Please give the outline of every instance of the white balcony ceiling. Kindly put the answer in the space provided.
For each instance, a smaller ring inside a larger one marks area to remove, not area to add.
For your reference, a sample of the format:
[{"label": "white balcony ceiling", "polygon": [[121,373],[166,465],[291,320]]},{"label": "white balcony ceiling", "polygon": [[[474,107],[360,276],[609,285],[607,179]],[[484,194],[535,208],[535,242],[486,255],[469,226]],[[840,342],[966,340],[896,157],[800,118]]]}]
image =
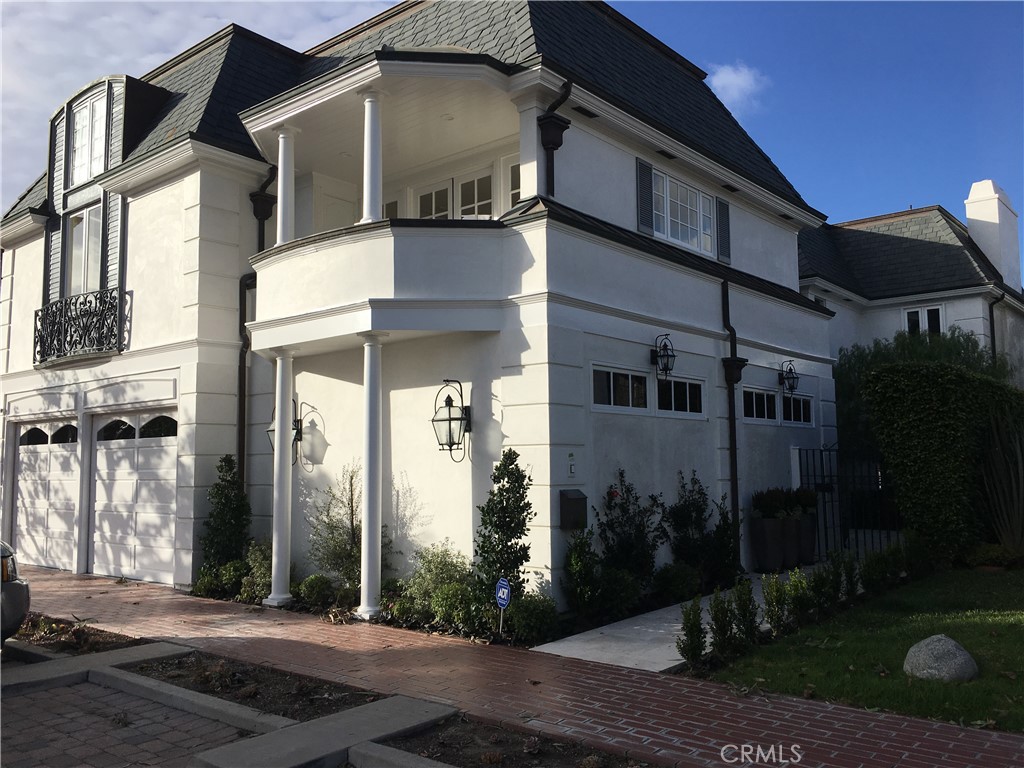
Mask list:
[{"label": "white balcony ceiling", "polygon": [[[383,94],[380,99],[383,134],[384,177],[437,163],[450,156],[502,140],[517,141],[519,126],[518,112],[506,93],[482,82],[431,77],[392,77],[381,78],[372,86]],[[361,180],[363,141],[363,97],[357,93],[349,91],[288,118],[287,124],[301,130],[295,140],[296,171],[300,175],[313,171],[357,183]],[[276,162],[276,140],[270,129],[259,134],[260,143],[270,162]]]}]

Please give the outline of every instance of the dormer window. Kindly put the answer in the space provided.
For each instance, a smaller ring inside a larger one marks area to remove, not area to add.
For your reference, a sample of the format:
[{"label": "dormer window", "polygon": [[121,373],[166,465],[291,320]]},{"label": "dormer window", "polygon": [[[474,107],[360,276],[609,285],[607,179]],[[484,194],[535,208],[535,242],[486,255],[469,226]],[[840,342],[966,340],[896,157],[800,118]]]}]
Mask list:
[{"label": "dormer window", "polygon": [[71,112],[70,141],[70,183],[72,187],[85,183],[104,170],[106,153],[106,140],[107,104],[106,91],[102,90],[84,99],[74,106]]},{"label": "dormer window", "polygon": [[67,268],[65,272],[67,283],[65,295],[69,296],[98,291],[101,286],[102,244],[102,206],[96,205],[68,216],[68,234],[69,247]]}]

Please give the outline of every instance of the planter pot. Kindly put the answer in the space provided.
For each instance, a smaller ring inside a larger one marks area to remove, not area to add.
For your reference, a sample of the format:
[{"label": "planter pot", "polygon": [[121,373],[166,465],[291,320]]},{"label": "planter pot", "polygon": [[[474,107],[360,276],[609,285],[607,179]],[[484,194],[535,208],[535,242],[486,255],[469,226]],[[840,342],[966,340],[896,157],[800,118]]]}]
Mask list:
[{"label": "planter pot", "polygon": [[798,566],[800,558],[800,529],[801,527],[799,519],[786,519],[782,521],[783,525],[783,567],[788,570]]},{"label": "planter pot", "polygon": [[758,572],[777,572],[783,567],[783,553],[784,541],[783,520],[773,519],[752,518],[750,524],[751,544]]},{"label": "planter pot", "polygon": [[811,565],[815,562],[816,548],[817,524],[817,514],[803,514],[799,520],[799,560],[801,565]]}]

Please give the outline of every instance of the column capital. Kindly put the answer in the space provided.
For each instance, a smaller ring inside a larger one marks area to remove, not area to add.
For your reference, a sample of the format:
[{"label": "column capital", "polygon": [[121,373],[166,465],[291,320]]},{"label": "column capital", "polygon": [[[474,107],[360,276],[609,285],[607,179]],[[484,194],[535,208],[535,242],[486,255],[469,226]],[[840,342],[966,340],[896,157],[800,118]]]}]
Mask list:
[{"label": "column capital", "polygon": [[293,137],[302,132],[302,129],[286,123],[282,123],[272,127],[272,130],[279,136],[289,136]]},{"label": "column capital", "polygon": [[369,100],[378,100],[387,93],[378,87],[368,86],[358,90],[357,89],[356,94],[364,99],[364,101]]},{"label": "column capital", "polygon": [[363,339],[365,344],[379,344],[386,338],[390,336],[390,333],[381,331],[366,331],[355,334],[360,338]]}]

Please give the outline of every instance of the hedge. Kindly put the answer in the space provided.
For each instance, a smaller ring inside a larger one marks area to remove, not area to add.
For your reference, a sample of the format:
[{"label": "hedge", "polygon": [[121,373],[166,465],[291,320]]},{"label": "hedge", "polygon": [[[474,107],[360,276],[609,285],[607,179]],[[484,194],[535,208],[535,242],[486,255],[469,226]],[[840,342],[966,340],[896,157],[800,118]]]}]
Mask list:
[{"label": "hedge", "polygon": [[1009,385],[946,363],[902,363],[882,366],[869,375],[864,390],[870,409],[871,423],[895,488],[896,502],[906,526],[921,536],[939,563],[959,561],[977,540],[982,528],[979,470],[984,448],[991,440],[993,412],[1024,414],[1024,392]]}]

